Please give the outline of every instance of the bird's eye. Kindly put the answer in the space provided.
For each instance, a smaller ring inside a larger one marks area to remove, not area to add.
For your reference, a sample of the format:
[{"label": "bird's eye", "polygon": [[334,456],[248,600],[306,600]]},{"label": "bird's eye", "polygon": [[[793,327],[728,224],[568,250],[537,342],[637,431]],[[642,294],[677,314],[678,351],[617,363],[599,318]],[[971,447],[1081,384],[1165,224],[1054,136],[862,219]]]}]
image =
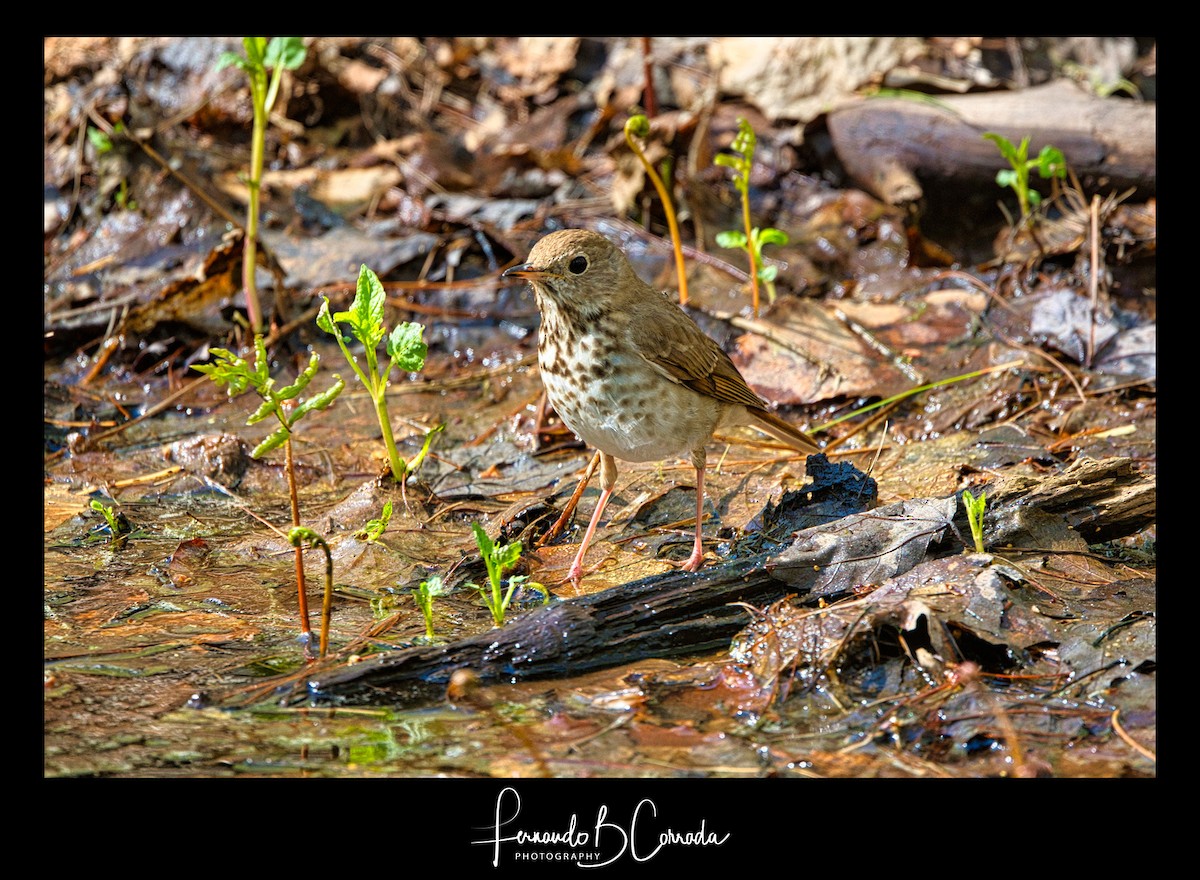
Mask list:
[{"label": "bird's eye", "polygon": [[588,268],[588,262],[586,256],[580,255],[572,259],[568,266],[569,271],[573,274],[578,275],[583,273]]}]

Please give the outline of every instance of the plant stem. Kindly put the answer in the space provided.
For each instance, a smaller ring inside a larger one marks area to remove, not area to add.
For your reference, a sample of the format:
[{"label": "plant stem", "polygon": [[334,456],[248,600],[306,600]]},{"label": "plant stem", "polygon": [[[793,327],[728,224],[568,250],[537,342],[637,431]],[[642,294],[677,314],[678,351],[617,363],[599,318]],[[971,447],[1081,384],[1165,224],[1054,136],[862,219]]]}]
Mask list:
[{"label": "plant stem", "polygon": [[405,463],[399,456],[395,443],[386,401],[387,375],[379,372],[376,352],[372,346],[364,346],[364,352],[367,362],[366,376],[370,379],[365,383],[375,406],[376,413],[387,452],[393,479],[402,486],[407,471]]},{"label": "plant stem", "polygon": [[386,379],[377,393],[372,392],[375,402],[376,412],[389,458],[390,466],[394,480],[398,483],[403,484],[407,469],[405,462],[399,455],[396,446],[385,399],[386,387]]},{"label": "plant stem", "polygon": [[650,164],[641,148],[635,140],[628,121],[625,128],[625,137],[631,149],[637,157],[654,186],[662,202],[668,225],[674,253],[680,293],[680,305],[686,305],[688,298],[687,278],[677,220],[670,196],[661,178]]},{"label": "plant stem", "polygon": [[[302,550],[298,545],[294,550],[296,576],[298,588],[299,612],[302,628],[302,637],[311,641],[311,629],[307,601]],[[298,494],[295,477],[292,441],[290,435],[285,442],[286,468],[289,490],[293,527],[300,527],[300,518],[298,500]]]},{"label": "plant stem", "polygon": [[759,313],[759,299],[758,268],[752,236],[752,230],[748,191],[748,179],[749,171],[747,171],[747,190],[742,193],[743,218],[747,245],[746,249],[748,254],[750,266],[750,276],[752,287],[752,316],[757,320]]},{"label": "plant stem", "polygon": [[261,84],[255,87],[255,78],[252,74],[251,79],[252,90],[253,120],[251,147],[251,164],[248,184],[249,190],[243,260],[243,282],[246,299],[248,318],[252,333],[261,333],[263,324],[263,317],[256,285],[257,243],[257,231],[260,202],[260,192],[264,153],[265,132],[268,119],[268,108],[264,107]]},{"label": "plant stem", "polygon": [[319,547],[324,553],[326,562],[325,575],[325,584],[322,607],[322,620],[319,647],[319,658],[324,658],[327,652],[331,619],[333,584],[333,562],[329,546],[320,535],[308,528],[297,526],[290,530],[288,537],[301,561],[305,540],[312,547]]},{"label": "plant stem", "polygon": [[325,541],[319,539],[319,545],[324,553],[326,561],[326,569],[325,586],[322,605],[322,618],[319,651],[319,657],[324,658],[327,652],[331,622],[333,583],[333,563],[331,553]]}]

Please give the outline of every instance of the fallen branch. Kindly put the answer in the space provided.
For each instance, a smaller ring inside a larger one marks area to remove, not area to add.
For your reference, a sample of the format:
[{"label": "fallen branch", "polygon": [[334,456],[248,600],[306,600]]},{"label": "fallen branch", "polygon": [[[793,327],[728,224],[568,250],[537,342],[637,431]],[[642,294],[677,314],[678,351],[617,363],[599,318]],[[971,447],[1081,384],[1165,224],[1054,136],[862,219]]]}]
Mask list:
[{"label": "fallen branch", "polygon": [[[763,607],[790,595],[830,601],[852,594],[859,587],[900,575],[928,559],[962,552],[967,523],[958,496],[905,501],[845,516],[799,531],[783,552],[763,552],[688,574],[676,572],[651,577],[527,612],[503,626],[442,646],[418,646],[375,656],[351,665],[309,667],[301,676],[281,679],[217,702],[244,704],[269,695],[284,702],[351,703],[412,703],[442,696],[455,670],[468,669],[483,682],[566,677],[651,657],[681,657],[727,648],[732,637],[753,619],[746,606]],[[1091,543],[1138,533],[1154,521],[1156,505],[1155,479],[1135,471],[1129,459],[1082,460],[1043,480],[1016,476],[987,487],[986,541],[990,548],[1020,543],[1049,520],[1070,525]]]}]

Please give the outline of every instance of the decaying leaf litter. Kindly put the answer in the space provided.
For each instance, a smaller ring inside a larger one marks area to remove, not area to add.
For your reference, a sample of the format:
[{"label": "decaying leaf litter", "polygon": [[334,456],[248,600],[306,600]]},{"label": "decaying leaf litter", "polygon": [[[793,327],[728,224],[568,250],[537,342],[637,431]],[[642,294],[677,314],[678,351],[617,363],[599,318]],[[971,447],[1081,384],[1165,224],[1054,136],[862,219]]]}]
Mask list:
[{"label": "decaying leaf litter", "polygon": [[[279,311],[272,366],[286,383],[318,351],[323,375],[349,370],[314,322],[322,296],[345,309],[362,263],[386,279],[390,319],[423,322],[431,354],[421,374],[392,378],[389,401],[403,455],[417,455],[429,430],[445,425],[404,498],[389,479],[369,398],[354,386],[296,436],[305,523],[329,539],[337,581],[331,658],[316,672],[302,666],[280,462],[247,456],[262,435],[245,424],[254,404],[191,378],[210,347],[246,344],[236,324],[241,250],[228,219],[239,217],[247,126],[244,84],[212,63],[237,40],[46,40],[46,775],[930,775],[1154,775],[1154,178],[1103,180],[1079,162],[1086,197],[1065,193],[1054,235],[1019,257],[994,179],[916,171],[926,190],[919,214],[841,173],[871,162],[847,158],[836,119],[879,106],[851,91],[935,72],[983,87],[1013,76],[998,60],[1058,52],[1106,71],[1128,46],[889,40],[844,45],[843,96],[820,116],[762,72],[759,58],[809,58],[811,43],[654,38],[650,156],[671,159],[685,238],[691,313],[730,352],[754,388],[807,430],[863,405],[942,378],[980,372],[828,429],[832,462],[870,472],[873,487],[805,489],[796,462],[749,432],[710,444],[709,564],[691,584],[669,561],[686,556],[693,498],[685,461],[626,468],[579,596],[560,585],[580,533],[537,547],[570,496],[589,457],[539,404],[535,310],[528,292],[497,280],[549,228],[586,225],[619,240],[643,276],[665,291],[678,287],[660,206],[620,132],[632,109],[647,111],[641,40],[311,40],[270,129],[259,284]],[[468,583],[486,580],[470,525],[526,547],[519,572],[551,588],[554,602],[519,593],[506,627],[575,624],[602,607],[627,619],[641,646],[622,656],[596,627],[600,659],[537,667],[537,657],[486,655],[490,616]],[[751,315],[744,254],[716,247],[715,234],[738,226],[736,195],[714,156],[730,146],[739,119],[749,119],[760,141],[752,186],[755,216],[790,236],[764,253],[778,265],[778,301]],[[975,554],[956,491],[1022,500],[994,508],[986,554]],[[96,533],[92,498],[119,509],[134,528],[119,545]],[[452,589],[434,604],[435,644],[410,593],[434,573]],[[410,664],[429,656],[431,673],[392,687],[374,670]],[[913,529],[851,559],[836,553],[888,534],[882,521]],[[678,616],[673,626],[647,627],[635,600]],[[1125,73],[1152,71],[1153,49],[1136,45]],[[815,562],[804,548],[828,529],[844,531]],[[362,531],[390,500],[394,514],[377,540]],[[98,151],[88,129],[112,132],[111,150]],[[1153,103],[1111,96],[1125,113]],[[326,682],[310,693],[290,680]]]}]

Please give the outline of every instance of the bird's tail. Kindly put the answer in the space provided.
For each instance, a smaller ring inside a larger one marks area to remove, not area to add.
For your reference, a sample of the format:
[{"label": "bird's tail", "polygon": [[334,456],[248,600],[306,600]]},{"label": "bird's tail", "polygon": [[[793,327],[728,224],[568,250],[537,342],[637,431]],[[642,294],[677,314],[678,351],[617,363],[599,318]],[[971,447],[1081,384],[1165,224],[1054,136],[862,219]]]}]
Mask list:
[{"label": "bird's tail", "polygon": [[778,440],[795,448],[800,451],[811,454],[821,451],[817,444],[803,432],[770,411],[763,410],[747,409],[754,426]]}]

